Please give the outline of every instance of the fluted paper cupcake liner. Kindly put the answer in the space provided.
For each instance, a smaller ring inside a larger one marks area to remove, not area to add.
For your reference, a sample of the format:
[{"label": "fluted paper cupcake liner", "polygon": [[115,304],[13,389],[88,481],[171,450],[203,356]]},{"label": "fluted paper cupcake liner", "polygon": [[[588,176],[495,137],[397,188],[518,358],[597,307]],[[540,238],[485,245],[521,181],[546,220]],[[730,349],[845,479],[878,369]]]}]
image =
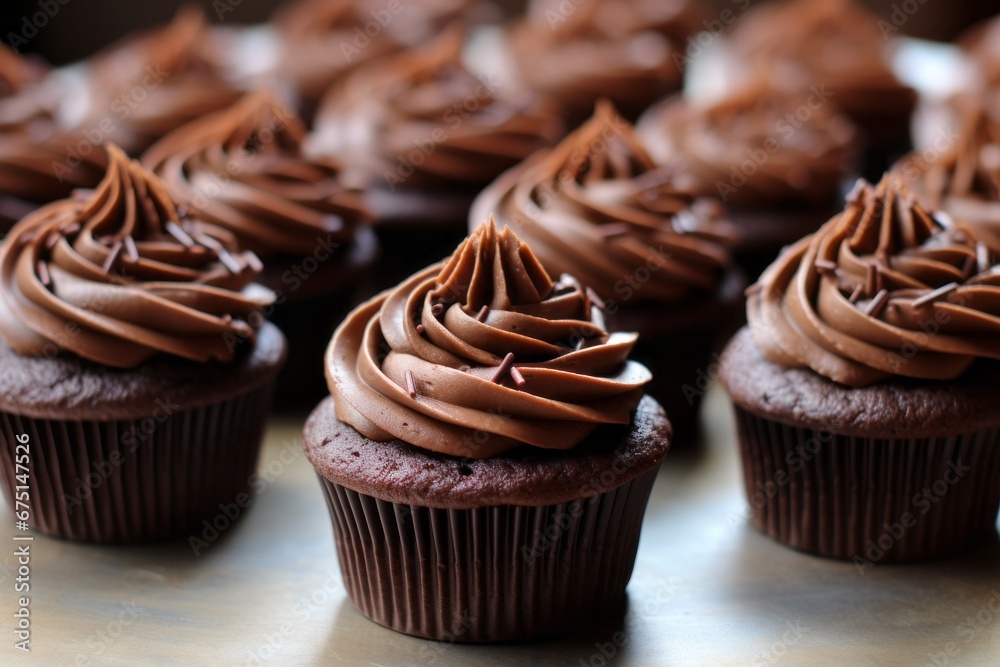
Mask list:
[{"label": "fluted paper cupcake liner", "polygon": [[853,560],[861,569],[880,563],[924,560],[966,550],[994,534],[1000,500],[1000,427],[948,437],[900,439],[880,439],[843,436],[785,425],[736,408],[736,418],[751,516],[754,525],[783,544],[818,555]]},{"label": "fluted paper cupcake liner", "polygon": [[611,609],[621,598],[633,570],[644,512],[659,465],[626,484],[593,498],[556,505],[536,507],[498,506],[458,510],[395,504],[357,493],[319,476],[333,520],[338,557],[349,596],[360,611],[371,620],[401,633],[450,642],[490,642],[527,639],[559,633]]},{"label": "fluted paper cupcake liner", "polygon": [[256,463],[273,394],[273,381],[246,394],[216,404],[178,411],[172,414],[127,421],[53,421],[0,413],[0,456],[3,490],[12,509],[15,487],[23,484],[16,477],[24,471],[15,468],[17,435],[29,435],[29,526],[41,533],[81,541],[112,543],[151,541],[184,534],[221,513],[220,505],[231,503],[247,488]]}]

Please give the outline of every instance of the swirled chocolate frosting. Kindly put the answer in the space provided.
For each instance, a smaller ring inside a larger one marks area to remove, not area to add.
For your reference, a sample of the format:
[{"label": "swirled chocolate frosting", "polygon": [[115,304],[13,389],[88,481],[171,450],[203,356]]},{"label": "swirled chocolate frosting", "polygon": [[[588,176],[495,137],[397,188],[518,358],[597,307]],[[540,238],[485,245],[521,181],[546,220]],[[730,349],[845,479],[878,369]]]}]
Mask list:
[{"label": "swirled chocolate frosting", "polygon": [[389,190],[457,185],[473,187],[482,186],[541,147],[552,145],[562,134],[563,127],[554,107],[529,92],[507,90],[513,86],[491,74],[481,79],[467,68],[462,60],[463,32],[453,29],[423,48],[384,60],[357,72],[325,99],[317,117],[311,152],[344,156],[370,183]]},{"label": "swirled chocolate frosting", "polygon": [[199,217],[226,229],[237,237],[242,247],[255,251],[264,259],[279,254],[298,256],[312,255],[318,240],[345,247],[352,242],[356,227],[366,214],[359,193],[341,183],[339,162],[331,158],[308,159],[301,154],[301,143],[307,131],[292,110],[264,91],[248,95],[231,108],[206,117],[181,128],[161,140],[144,155],[144,164],[161,178],[174,199],[198,211]]},{"label": "swirled chocolate frosting", "polygon": [[795,92],[819,85],[830,90],[834,104],[859,124],[867,126],[876,119],[894,118],[905,124],[916,102],[916,93],[897,79],[891,69],[887,49],[888,39],[896,33],[884,32],[884,21],[854,0],[780,0],[755,6],[737,22],[730,34],[733,62],[737,71],[751,71],[756,76],[766,76],[774,87]]},{"label": "swirled chocolate frosting", "polygon": [[407,0],[401,3],[382,0],[300,0],[280,10],[275,20],[283,45],[278,74],[282,80],[291,82],[306,100],[317,101],[340,77],[361,65],[408,48],[415,48],[431,40],[448,26],[455,24],[475,24],[494,15],[494,7],[479,0]]},{"label": "swirled chocolate frosting", "polygon": [[994,247],[1000,249],[1000,123],[995,122],[984,108],[978,95],[969,95],[959,103],[961,118],[957,139],[951,149],[929,164],[923,162],[922,154],[909,155],[895,164],[894,171],[911,182],[932,209],[943,210],[957,220],[976,225]]},{"label": "swirled chocolate frosting", "polygon": [[[493,214],[498,224],[513,228],[552,275],[568,274],[586,276],[591,287],[604,299],[635,303],[688,301],[717,293],[724,273],[732,266],[728,249],[739,238],[736,230],[723,219],[718,201],[697,197],[675,187],[669,171],[658,170],[629,123],[616,114],[610,103],[601,103],[591,119],[552,150],[539,153],[503,175],[480,195],[473,207],[469,220],[482,220]],[[637,285],[636,272],[647,279]]]},{"label": "swirled chocolate frosting", "polygon": [[853,387],[865,386],[893,376],[931,380],[950,380],[962,375],[977,358],[1000,358],[1000,268],[997,264],[997,252],[981,240],[973,229],[944,226],[937,216],[927,212],[901,180],[889,175],[875,188],[861,181],[848,198],[846,208],[815,233],[786,250],[761,276],[748,301],[748,321],[758,348],[770,361],[790,367],[806,367],[836,382]]},{"label": "swirled chocolate frosting", "polygon": [[858,148],[855,127],[828,104],[821,91],[808,91],[798,94],[785,94],[758,82],[704,107],[675,96],[646,110],[636,126],[654,158],[661,163],[681,162],[686,186],[701,195],[717,197],[734,207],[825,205],[838,196],[841,182],[851,172]]},{"label": "swirled chocolate frosting", "polygon": [[509,37],[520,74],[528,86],[564,104],[571,119],[582,119],[588,116],[599,98],[607,97],[632,120],[652,102],[681,88],[688,39],[703,29],[701,12],[696,3],[689,0],[669,0],[657,2],[638,0],[591,0],[573,3],[560,0],[532,0],[525,16],[511,27]]},{"label": "swirled chocolate frosting", "polygon": [[579,443],[599,424],[628,424],[651,374],[643,365],[627,360],[637,335],[606,332],[600,312],[577,281],[567,275],[555,284],[525,244],[508,227],[498,232],[492,221],[479,227],[443,264],[432,266],[355,310],[340,326],[326,355],[327,375],[339,418],[373,441],[397,439],[428,450],[474,459],[491,457],[525,445],[547,449],[570,449]]},{"label": "swirled chocolate frosting", "polygon": [[226,80],[211,52],[208,21],[201,10],[190,5],[181,9],[170,24],[154,31],[130,37],[109,47],[90,60],[90,73],[92,93],[91,110],[80,128],[100,133],[106,141],[113,141],[132,155],[137,155],[171,130],[211,112],[228,107],[240,97],[241,91]]},{"label": "swirled chocolate frosting", "polygon": [[110,367],[133,368],[162,353],[202,362],[233,360],[241,340],[254,340],[253,322],[260,323],[258,310],[273,300],[272,292],[251,284],[260,264],[254,255],[239,252],[231,234],[197,220],[181,220],[174,205],[159,181],[113,146],[109,148],[109,170],[98,188],[83,198],[58,201],[41,208],[20,222],[0,247],[0,335],[16,353],[26,356],[52,356],[65,351]]}]

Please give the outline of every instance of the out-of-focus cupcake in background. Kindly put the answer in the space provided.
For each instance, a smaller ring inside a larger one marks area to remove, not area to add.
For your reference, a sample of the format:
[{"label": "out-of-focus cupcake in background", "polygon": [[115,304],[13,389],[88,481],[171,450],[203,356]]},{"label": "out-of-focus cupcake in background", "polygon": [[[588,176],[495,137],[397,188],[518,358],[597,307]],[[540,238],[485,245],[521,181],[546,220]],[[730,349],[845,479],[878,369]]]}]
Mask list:
[{"label": "out-of-focus cupcake in background", "polygon": [[499,227],[510,226],[530,247],[551,276],[572,275],[587,276],[589,293],[611,329],[638,332],[634,357],[653,371],[653,379],[646,390],[667,409],[678,442],[695,435],[697,413],[705,388],[697,373],[707,368],[714,345],[721,344],[733,329],[743,302],[744,278],[728,252],[738,238],[738,231],[725,220],[719,202],[676,189],[670,173],[659,170],[629,123],[603,100],[592,118],[550,151],[543,151],[502,175],[477,198],[469,217],[470,230],[477,228],[476,222],[493,215]]},{"label": "out-of-focus cupcake in background", "polygon": [[133,34],[111,45],[89,59],[87,72],[91,93],[89,108],[80,128],[96,144],[113,141],[132,155],[137,155],[170,131],[212,112],[228,107],[241,97],[242,91],[232,82],[227,80],[213,56],[210,39],[211,28],[203,11],[191,5],[180,10],[170,24],[147,32]]},{"label": "out-of-focus cupcake in background", "polygon": [[991,115],[984,96],[970,93],[959,97],[955,102],[961,106],[955,110],[959,118],[954,145],[946,152],[929,161],[927,152],[910,154],[894,165],[893,171],[908,182],[930,208],[946,213],[956,220],[979,227],[987,240],[992,239],[994,246],[1000,251],[1000,121]]},{"label": "out-of-focus cupcake in background", "polygon": [[892,35],[880,29],[879,17],[853,0],[780,0],[755,6],[736,23],[728,39],[729,67],[732,79],[738,81],[750,75],[768,77],[772,85],[795,94],[805,91],[820,91],[861,129],[865,145],[865,175],[877,180],[888,166],[911,147],[910,121],[917,99],[916,92],[896,77],[891,66]]},{"label": "out-of-focus cupcake in background", "polygon": [[741,240],[734,251],[750,277],[754,277],[775,257],[780,248],[819,228],[839,208],[844,184],[856,176],[859,151],[857,128],[818,91],[793,93],[772,88],[769,83],[759,79],[738,92],[706,104],[696,103],[679,96],[668,98],[648,109],[636,125],[655,160],[674,171],[677,186],[700,196],[718,198],[724,203],[729,217],[741,232]]},{"label": "out-of-focus cupcake in background", "polygon": [[687,0],[592,0],[578,4],[561,0],[532,0],[524,16],[514,21],[509,30],[510,47],[525,85],[561,103],[571,127],[589,117],[598,98],[609,98],[626,118],[633,120],[652,102],[683,87],[688,40],[704,29],[702,12],[697,3]]},{"label": "out-of-focus cupcake in background", "polygon": [[285,406],[322,392],[326,384],[316,366],[339,320],[361,295],[379,252],[374,232],[365,222],[367,212],[360,192],[343,183],[341,165],[332,158],[306,158],[300,150],[307,131],[293,111],[265,90],[249,94],[230,108],[190,123],[165,137],[144,154],[144,164],[159,176],[174,199],[205,220],[234,234],[242,247],[255,253],[263,265],[260,282],[277,293],[276,307],[268,317],[288,334],[290,345],[289,363],[278,382],[278,402]]},{"label": "out-of-focus cupcake in background", "polygon": [[477,193],[495,177],[541,148],[554,144],[565,130],[555,105],[491,71],[476,71],[464,57],[465,33],[455,28],[424,47],[377,62],[352,74],[323,100],[309,144],[310,154],[336,156],[344,161],[356,182],[362,183],[385,254],[378,282],[386,287],[451,251],[464,237],[469,206]]},{"label": "out-of-focus cupcake in background", "polygon": [[[1000,15],[990,20],[973,27],[958,39],[959,46],[973,59],[984,83],[995,88],[1000,88]],[[1000,116],[1000,107],[996,107],[996,112]]]},{"label": "out-of-focus cupcake in background", "polygon": [[323,96],[333,84],[346,74],[365,64],[384,56],[418,47],[434,39],[441,31],[454,24],[469,26],[493,20],[499,16],[499,8],[484,0],[409,0],[393,3],[382,0],[299,0],[281,7],[274,18],[279,41],[277,72],[279,81],[290,84],[297,94],[300,111],[309,120]]}]

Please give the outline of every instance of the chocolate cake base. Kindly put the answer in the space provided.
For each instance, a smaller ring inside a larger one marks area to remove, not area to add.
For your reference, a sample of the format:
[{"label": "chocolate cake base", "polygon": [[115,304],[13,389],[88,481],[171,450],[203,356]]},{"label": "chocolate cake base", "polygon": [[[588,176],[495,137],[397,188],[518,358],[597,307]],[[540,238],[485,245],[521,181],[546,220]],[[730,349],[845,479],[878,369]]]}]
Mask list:
[{"label": "chocolate cake base", "polygon": [[636,411],[631,427],[600,427],[575,449],[563,453],[525,449],[491,459],[469,460],[428,452],[398,441],[373,442],[337,419],[332,398],[322,402],[307,422],[304,435],[305,449],[319,476],[332,518],[337,552],[348,593],[359,610],[374,621],[399,632],[437,640],[462,643],[522,640],[555,634],[588,623],[611,608],[621,599],[634,565],[643,515],[659,465],[670,444],[671,428],[661,407],[646,396]]},{"label": "chocolate cake base", "polygon": [[0,483],[12,509],[20,493],[27,490],[28,526],[42,533],[79,541],[118,543],[158,540],[185,534],[221,513],[220,504],[234,503],[249,487],[273,394],[273,382],[284,360],[287,344],[275,326],[264,325],[253,348],[233,364],[204,364],[160,357],[134,370],[116,370],[66,355],[49,359],[21,357],[0,343]]},{"label": "chocolate cake base", "polygon": [[888,562],[918,561],[963,551],[994,535],[1000,500],[1000,412],[1000,366],[984,363],[955,382],[942,383],[893,380],[862,388],[848,388],[805,369],[786,369],[765,359],[755,347],[749,329],[743,329],[728,346],[722,358],[722,378],[736,406],[736,420],[752,522],[756,527],[786,545],[815,554],[851,560],[860,565]]}]

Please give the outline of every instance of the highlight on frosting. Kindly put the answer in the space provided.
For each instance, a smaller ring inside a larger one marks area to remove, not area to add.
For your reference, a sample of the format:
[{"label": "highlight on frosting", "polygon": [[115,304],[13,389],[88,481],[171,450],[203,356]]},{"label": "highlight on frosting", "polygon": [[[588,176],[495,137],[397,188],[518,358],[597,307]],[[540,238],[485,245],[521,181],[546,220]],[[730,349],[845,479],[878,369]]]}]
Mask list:
[{"label": "highlight on frosting", "polygon": [[161,28],[123,39],[94,56],[89,64],[92,94],[91,109],[81,127],[102,134],[107,141],[113,141],[131,154],[138,154],[169,131],[209,113],[228,107],[242,94],[225,76],[211,46],[211,27],[203,11],[195,6],[187,5],[180,9],[171,23]]},{"label": "highlight on frosting", "polygon": [[633,333],[608,333],[598,304],[575,278],[566,275],[554,282],[529,249],[509,227],[498,231],[492,220],[478,228],[444,263],[432,266],[356,309],[340,326],[327,353],[326,372],[339,419],[375,441],[399,440],[435,452],[476,459],[490,457],[526,445],[546,449],[568,449],[578,445],[598,424],[628,424],[651,374],[643,365],[627,359],[638,337]]},{"label": "highlight on frosting", "polygon": [[162,353],[196,361],[231,361],[236,356],[240,340],[253,341],[255,327],[262,322],[259,311],[274,299],[273,293],[251,283],[262,266],[254,254],[239,250],[232,235],[212,225],[181,215],[159,181],[116,147],[110,145],[108,173],[96,189],[45,206],[18,223],[0,247],[0,336],[16,352],[25,356],[53,356],[65,352],[111,367],[134,368]]},{"label": "highlight on frosting", "polygon": [[683,72],[688,61],[685,51],[689,46],[688,40],[704,29],[703,18],[697,3],[686,0],[647,2],[643,0],[590,0],[586,2],[569,3],[558,0],[532,0],[524,17],[510,28],[510,38],[521,76],[530,87],[555,99],[581,117],[588,115],[599,98],[608,97],[631,118],[657,99],[681,88]]},{"label": "highlight on frosting", "polygon": [[450,29],[430,44],[397,57],[385,59],[359,71],[329,93],[318,112],[309,152],[343,156],[368,183],[392,190],[423,187],[482,186],[535,151],[556,142],[564,130],[554,106],[491,73],[480,78],[467,67],[463,59],[464,31]]},{"label": "highlight on frosting", "polygon": [[159,176],[174,199],[197,211],[200,218],[232,232],[242,247],[255,251],[264,259],[276,255],[306,256],[314,253],[318,240],[340,247],[352,243],[356,226],[368,215],[359,192],[343,183],[340,163],[332,158],[306,158],[301,151],[306,130],[294,112],[266,91],[248,95],[228,109],[189,124],[166,136],[143,155],[143,164]]},{"label": "highlight on frosting", "polygon": [[784,251],[748,292],[748,320],[756,345],[769,360],[790,367],[806,367],[836,382],[853,387],[865,386],[895,376],[912,378],[950,380],[963,374],[977,358],[1000,359],[1000,268],[997,250],[987,245],[972,227],[953,224],[947,217],[927,211],[901,179],[887,174],[876,188],[861,181],[848,198],[846,208],[815,233]]},{"label": "highlight on frosting", "polygon": [[682,163],[686,185],[700,194],[717,197],[735,207],[765,204],[827,204],[838,196],[841,182],[852,169],[858,150],[858,137],[854,125],[836,111],[828,93],[818,88],[798,93],[782,92],[758,78],[740,90],[707,105],[694,104],[679,96],[662,101],[646,111],[637,123],[637,130],[657,162],[668,164],[674,162]]},{"label": "highlight on frosting", "polygon": [[732,263],[728,250],[739,238],[737,230],[724,219],[718,200],[697,197],[676,186],[676,172],[656,166],[630,124],[618,115],[609,102],[598,103],[594,116],[552,150],[538,153],[523,164],[505,173],[479,196],[472,208],[470,223],[487,218],[492,211],[498,223],[513,228],[552,275],[568,274],[584,276],[595,292],[605,300],[606,310],[611,315],[622,305],[656,302],[676,303],[703,298],[716,293]]},{"label": "highlight on frosting", "polygon": [[337,79],[363,64],[408,48],[415,48],[431,40],[448,26],[473,20],[479,15],[487,13],[489,6],[477,0],[406,0],[402,2],[388,2],[384,0],[299,0],[281,9],[274,19],[285,46],[280,58],[279,74],[283,80],[289,80],[307,100],[318,100]]}]

